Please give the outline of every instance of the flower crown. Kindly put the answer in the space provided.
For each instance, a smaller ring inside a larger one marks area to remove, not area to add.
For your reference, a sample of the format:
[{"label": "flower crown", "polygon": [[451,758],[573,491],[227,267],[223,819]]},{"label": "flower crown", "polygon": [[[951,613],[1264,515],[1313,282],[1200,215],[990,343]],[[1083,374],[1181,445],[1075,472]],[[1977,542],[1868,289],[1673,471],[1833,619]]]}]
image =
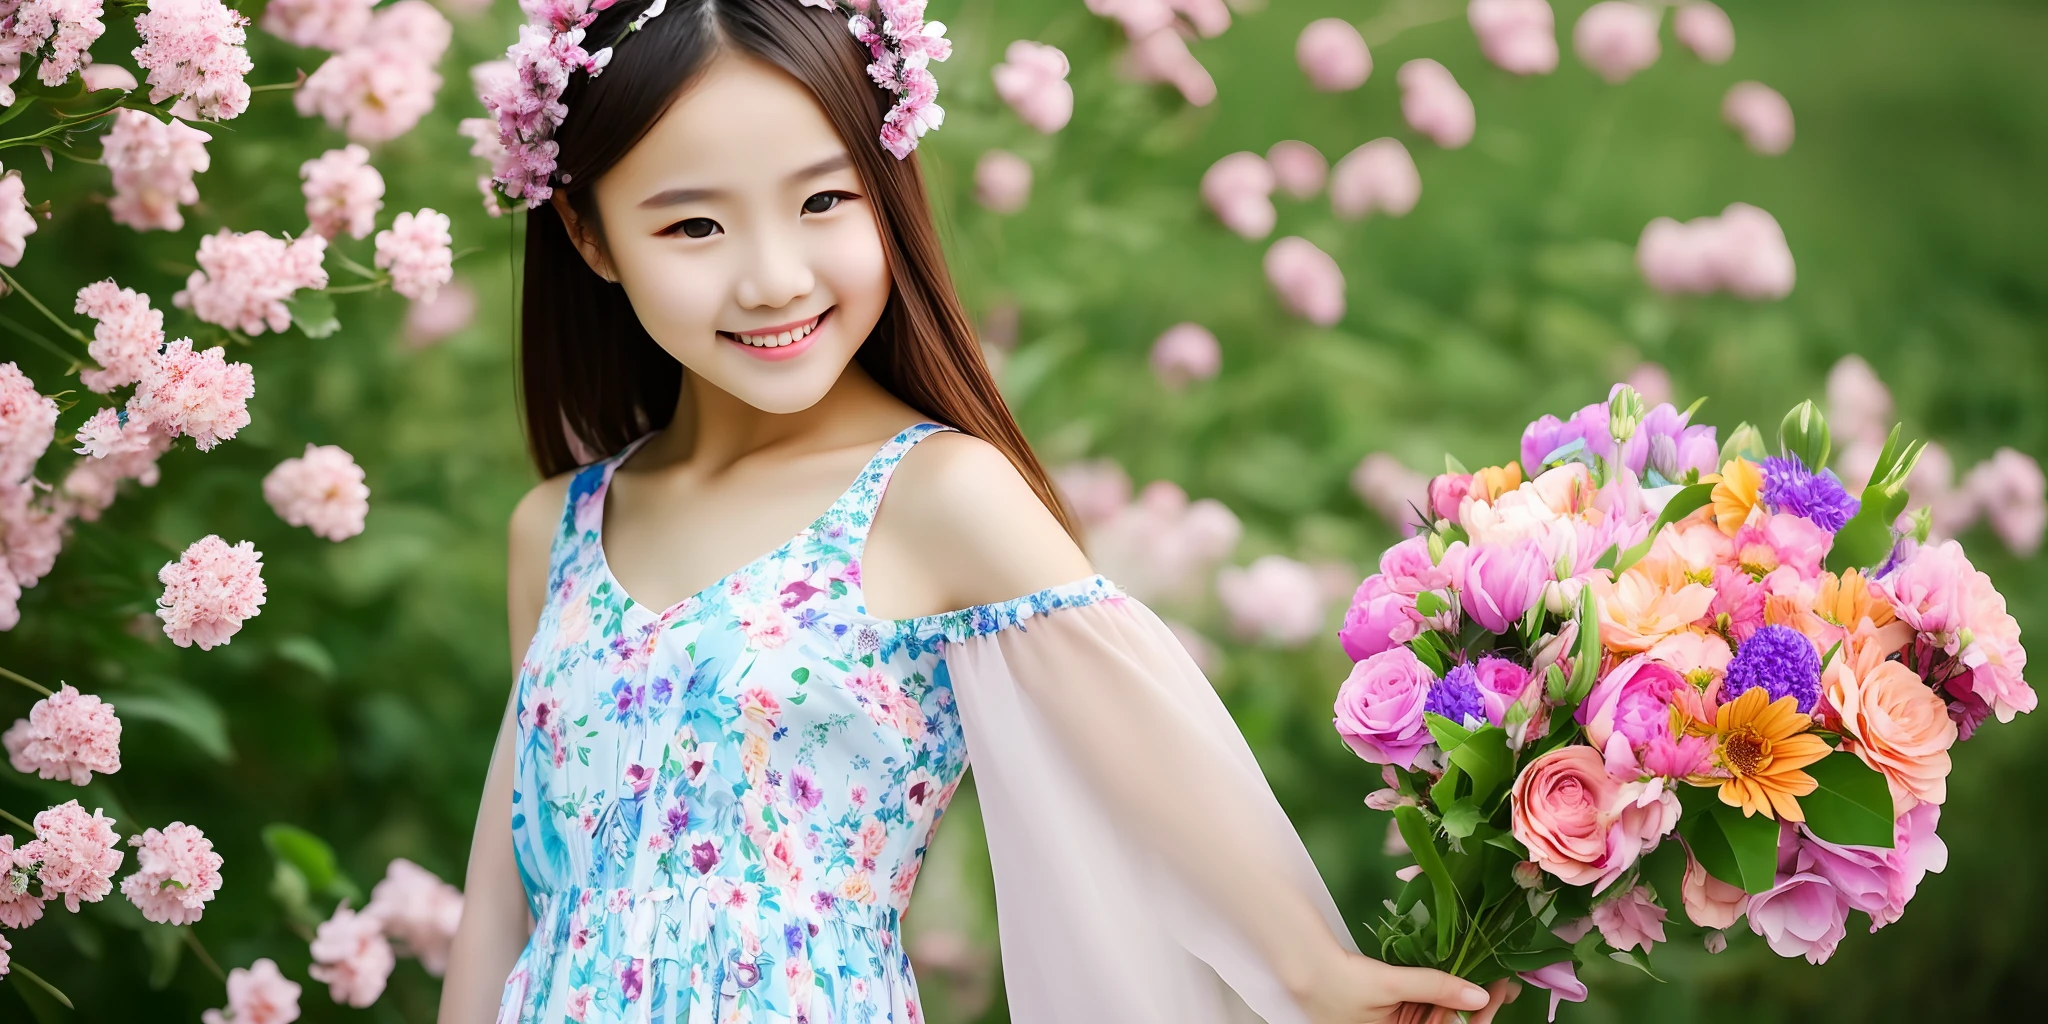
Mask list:
[{"label": "flower crown", "polygon": [[[583,48],[586,28],[619,0],[519,0],[529,20],[506,53],[512,71],[484,87],[479,98],[496,120],[500,153],[493,153],[493,180],[505,196],[532,208],[550,198],[559,146],[552,137],[568,113],[560,99],[573,73],[580,70],[595,78],[610,61],[614,47],[665,10],[668,0],[655,0],[610,43],[592,53]],[[896,97],[885,117],[878,141],[899,160],[914,150],[924,132],[941,125],[945,111],[935,103],[937,84],[927,63],[947,60],[952,49],[942,22],[924,22],[925,0],[847,0],[849,29],[873,57],[866,71],[875,84]],[[803,5],[838,10],[837,0],[799,0]],[[868,16],[871,8],[878,8],[879,19]]]}]

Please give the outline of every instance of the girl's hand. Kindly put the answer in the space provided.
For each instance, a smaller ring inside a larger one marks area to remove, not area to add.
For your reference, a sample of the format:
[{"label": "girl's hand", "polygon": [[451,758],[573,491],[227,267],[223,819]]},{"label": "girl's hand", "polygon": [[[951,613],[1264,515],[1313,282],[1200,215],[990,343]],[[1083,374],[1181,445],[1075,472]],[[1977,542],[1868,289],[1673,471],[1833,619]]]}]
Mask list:
[{"label": "girl's hand", "polygon": [[1457,1020],[1456,1011],[1470,1012],[1470,1024],[1489,1024],[1499,1007],[1519,995],[1519,985],[1508,978],[1483,988],[1440,971],[1390,965],[1368,957],[1348,953],[1295,988],[1296,999],[1313,1024],[1450,1024]]}]

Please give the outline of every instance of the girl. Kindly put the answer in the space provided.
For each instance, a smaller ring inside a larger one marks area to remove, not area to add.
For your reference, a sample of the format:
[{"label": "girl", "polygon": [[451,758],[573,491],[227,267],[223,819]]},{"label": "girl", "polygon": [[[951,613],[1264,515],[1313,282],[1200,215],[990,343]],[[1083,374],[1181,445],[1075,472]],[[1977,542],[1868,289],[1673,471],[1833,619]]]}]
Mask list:
[{"label": "girl", "polygon": [[[940,116],[926,62],[946,56],[942,26],[922,24],[922,0],[884,0],[874,23],[817,0],[533,0],[510,78],[486,98],[503,130],[497,184],[529,207],[521,376],[529,441],[545,480],[521,502],[510,523],[509,604],[517,677],[487,779],[467,874],[467,906],[444,987],[441,1022],[918,1022],[922,1015],[899,928],[925,849],[972,757],[993,860],[1011,1019],[1030,1024],[1222,1022],[1227,987],[1268,1021],[1336,1024],[1421,1016],[1423,1004],[1486,1012],[1509,993],[1359,956],[1343,920],[1215,693],[1157,616],[1089,567],[1068,515],[1004,406],[950,286],[911,147]],[[578,448],[614,454],[578,469]]]}]

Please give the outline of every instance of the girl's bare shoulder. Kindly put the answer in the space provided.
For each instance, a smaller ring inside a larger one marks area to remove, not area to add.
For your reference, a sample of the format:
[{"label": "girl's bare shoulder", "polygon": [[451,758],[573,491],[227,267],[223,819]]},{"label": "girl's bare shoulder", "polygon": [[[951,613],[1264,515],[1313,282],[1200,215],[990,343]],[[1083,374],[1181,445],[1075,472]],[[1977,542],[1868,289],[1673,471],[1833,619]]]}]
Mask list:
[{"label": "girl's bare shoulder", "polygon": [[905,455],[892,477],[879,516],[897,516],[902,535],[916,538],[916,560],[921,571],[944,591],[953,608],[1004,600],[1088,576],[1094,571],[1085,554],[1003,451],[986,441],[961,432],[945,431],[926,437]]}]

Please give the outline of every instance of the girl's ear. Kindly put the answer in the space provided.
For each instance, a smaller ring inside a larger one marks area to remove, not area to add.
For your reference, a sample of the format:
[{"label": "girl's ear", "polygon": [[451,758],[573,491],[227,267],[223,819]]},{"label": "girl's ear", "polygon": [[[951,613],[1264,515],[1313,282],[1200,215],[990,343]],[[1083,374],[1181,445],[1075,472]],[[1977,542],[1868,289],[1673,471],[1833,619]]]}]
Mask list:
[{"label": "girl's ear", "polygon": [[618,279],[612,268],[599,229],[576,211],[563,190],[557,189],[550,195],[550,201],[564,225],[573,244],[592,271],[608,282],[617,283]]}]

